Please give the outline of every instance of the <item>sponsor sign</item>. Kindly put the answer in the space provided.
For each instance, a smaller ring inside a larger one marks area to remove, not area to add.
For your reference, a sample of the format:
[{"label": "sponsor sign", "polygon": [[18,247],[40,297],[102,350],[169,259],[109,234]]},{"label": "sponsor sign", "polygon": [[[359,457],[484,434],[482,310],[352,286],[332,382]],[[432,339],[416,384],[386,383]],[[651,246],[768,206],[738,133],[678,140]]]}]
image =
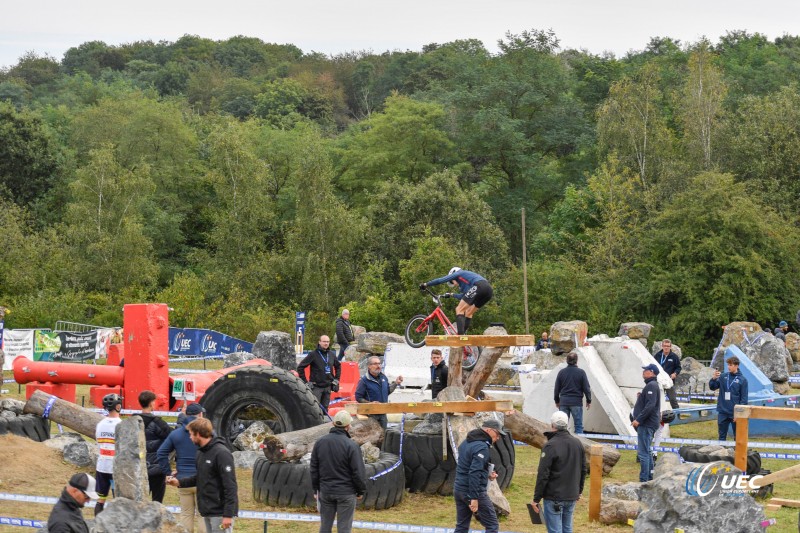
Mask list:
[{"label": "sponsor sign", "polygon": [[252,352],[253,344],[212,330],[192,328],[171,328],[169,330],[169,355],[174,356],[218,356],[240,351]]},{"label": "sponsor sign", "polygon": [[4,346],[5,360],[3,366],[3,370],[10,370],[12,367],[13,359],[21,355],[33,360],[33,350],[35,330],[5,330],[4,335]]},{"label": "sponsor sign", "polygon": [[94,360],[97,356],[98,331],[80,333],[68,332],[36,331],[34,341],[34,361],[53,361],[64,362]]}]

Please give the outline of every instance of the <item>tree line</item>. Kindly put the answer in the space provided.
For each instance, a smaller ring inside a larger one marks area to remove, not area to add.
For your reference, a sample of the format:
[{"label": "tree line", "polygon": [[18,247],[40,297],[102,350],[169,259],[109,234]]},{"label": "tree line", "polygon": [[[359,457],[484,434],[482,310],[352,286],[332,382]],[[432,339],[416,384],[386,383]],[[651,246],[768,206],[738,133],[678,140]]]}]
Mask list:
[{"label": "tree line", "polygon": [[428,305],[416,286],[442,274],[454,265],[480,272],[493,283],[496,295],[473,329],[499,320],[512,332],[524,332],[521,211],[524,207],[531,332],[537,334],[557,320],[586,319],[592,333],[614,333],[620,321],[645,320],[698,356],[716,346],[723,325],[739,318],[770,325],[793,316],[799,305],[800,111],[800,37],[776,38],[740,31],[690,44],[659,37],[621,58],[562,48],[553,31],[530,30],[500,38],[496,53],[474,38],[424,46],[421,51],[353,51],[330,56],[242,36],[220,41],[187,35],[174,42],[145,41],[113,46],[94,40],[68,50],[60,60],[30,51],[0,73],[0,303],[12,309],[6,327],[44,327],[60,319],[108,325],[121,323],[122,304],[137,301],[168,302],[174,326],[213,328],[249,340],[263,329],[293,330],[294,310],[309,311],[309,340],[330,329],[340,309],[349,307],[354,322],[373,329],[400,332],[408,319]]}]

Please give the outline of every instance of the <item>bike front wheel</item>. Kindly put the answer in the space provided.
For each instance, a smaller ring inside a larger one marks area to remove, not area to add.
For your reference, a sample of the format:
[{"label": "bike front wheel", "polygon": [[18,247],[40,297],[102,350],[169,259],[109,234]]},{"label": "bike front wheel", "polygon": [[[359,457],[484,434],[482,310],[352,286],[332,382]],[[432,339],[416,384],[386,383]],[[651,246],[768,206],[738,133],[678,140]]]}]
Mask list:
[{"label": "bike front wheel", "polygon": [[415,348],[419,348],[424,346],[426,342],[426,336],[433,333],[433,322],[427,321],[428,316],[421,314],[414,316],[408,323],[405,330],[405,339],[408,345]]},{"label": "bike front wheel", "polygon": [[477,346],[464,346],[463,349],[463,353],[462,368],[465,370],[472,370],[475,366],[480,356],[481,352],[481,348]]}]

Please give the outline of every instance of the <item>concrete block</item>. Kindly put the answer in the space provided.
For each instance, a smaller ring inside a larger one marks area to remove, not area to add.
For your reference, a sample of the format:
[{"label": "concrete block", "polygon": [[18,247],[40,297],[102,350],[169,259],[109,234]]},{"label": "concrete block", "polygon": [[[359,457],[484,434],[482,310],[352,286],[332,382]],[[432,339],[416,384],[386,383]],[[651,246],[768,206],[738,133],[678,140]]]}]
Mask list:
[{"label": "concrete block", "polygon": [[[424,388],[430,385],[430,369],[431,361],[430,357],[433,347],[424,346],[420,348],[414,348],[403,342],[389,342],[386,346],[384,356],[384,372],[390,380],[403,375],[403,386]],[[450,347],[440,347],[444,360],[448,360]]]}]

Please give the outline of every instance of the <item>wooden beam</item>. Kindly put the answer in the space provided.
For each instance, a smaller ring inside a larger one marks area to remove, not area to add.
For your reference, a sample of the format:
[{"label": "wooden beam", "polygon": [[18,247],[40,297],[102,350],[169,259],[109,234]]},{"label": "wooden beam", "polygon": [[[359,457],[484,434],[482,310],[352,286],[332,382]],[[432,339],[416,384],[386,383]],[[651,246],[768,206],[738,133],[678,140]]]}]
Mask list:
[{"label": "wooden beam", "polygon": [[598,521],[600,515],[603,468],[603,445],[592,445],[590,449],[590,483],[589,506],[589,521]]},{"label": "wooden beam", "polygon": [[749,418],[742,418],[737,420],[736,424],[735,441],[734,463],[737,468],[743,472],[746,472],[747,464],[747,458],[749,431]]},{"label": "wooden beam", "polygon": [[349,403],[344,406],[349,414],[367,415],[374,414],[420,413],[471,413],[493,411],[510,411],[514,409],[512,401],[508,400],[500,401],[489,400],[485,401],[454,401],[446,402],[376,403]]},{"label": "wooden beam", "polygon": [[530,335],[429,335],[426,338],[426,346],[452,347],[475,346],[504,347],[509,346],[535,346],[534,336]]},{"label": "wooden beam", "polygon": [[771,498],[768,503],[777,507],[785,507],[800,508],[800,501],[796,500],[792,500],[776,498]]},{"label": "wooden beam", "polygon": [[737,419],[737,425],[739,419],[750,418],[789,421],[800,421],[800,409],[785,407],[772,407],[749,405],[735,405],[734,418]]},{"label": "wooden beam", "polygon": [[[760,478],[752,480],[751,483],[753,486],[762,487],[774,483],[800,476],[800,464],[774,472]],[[775,501],[774,497],[771,501],[771,503]],[[798,507],[800,507],[800,502],[798,502]],[[791,501],[790,499],[785,501]]]}]

